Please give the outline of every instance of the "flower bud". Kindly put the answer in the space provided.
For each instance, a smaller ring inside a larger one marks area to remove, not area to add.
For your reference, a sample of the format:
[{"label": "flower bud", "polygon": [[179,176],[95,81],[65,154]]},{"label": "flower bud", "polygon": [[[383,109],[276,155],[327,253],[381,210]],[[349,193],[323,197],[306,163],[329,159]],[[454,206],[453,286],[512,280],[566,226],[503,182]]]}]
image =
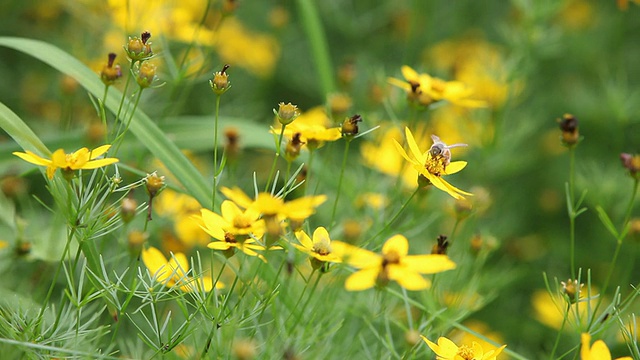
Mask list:
[{"label": "flower bud", "polygon": [[620,154],[620,158],[624,167],[629,171],[631,176],[635,179],[640,179],[640,155],[633,155],[625,153]]},{"label": "flower bud", "polygon": [[233,353],[235,358],[239,360],[250,360],[256,358],[258,354],[258,350],[254,341],[250,339],[242,339],[234,341],[233,346]]},{"label": "flower bud", "polygon": [[573,115],[569,114],[564,114],[562,119],[557,120],[560,126],[562,133],[561,140],[563,144],[570,147],[575,145],[578,143],[580,135],[579,136],[578,120]]},{"label": "flower bud", "polygon": [[128,223],[132,221],[136,214],[137,205],[138,205],[136,200],[132,198],[123,198],[120,211],[121,218],[124,223]]},{"label": "flower bud", "polygon": [[108,58],[108,62],[103,68],[101,72],[101,79],[104,84],[108,86],[113,84],[117,80],[122,77],[122,72],[119,64],[114,65],[114,61],[116,57],[116,53],[109,53]]},{"label": "flower bud", "polygon": [[358,134],[359,130],[358,126],[358,122],[360,122],[363,120],[361,116],[357,114],[349,118],[346,118],[344,122],[343,121],[341,131],[343,137],[354,136]]},{"label": "flower bud", "polygon": [[138,73],[136,80],[138,84],[141,88],[146,88],[150,86],[156,78],[156,66],[148,62],[145,62],[140,65]]},{"label": "flower bud", "polygon": [[584,285],[585,284],[580,284],[579,285],[578,280],[574,280],[568,279],[569,280],[565,283],[566,282],[561,282],[561,284],[563,288],[563,293],[567,295],[571,304],[575,303],[580,297],[581,290]]},{"label": "flower bud", "polygon": [[227,64],[225,64],[220,72],[215,72],[213,75],[213,79],[209,81],[212,89],[215,94],[221,95],[227,91],[231,86],[231,85],[228,79],[228,75],[226,71],[230,66]]},{"label": "flower bud", "polygon": [[240,151],[239,146],[239,134],[236,128],[230,127],[225,129],[224,134],[226,140],[225,147],[225,152],[227,156],[227,161],[233,162],[237,157]]},{"label": "flower bud", "polygon": [[153,52],[151,48],[151,42],[148,41],[151,36],[150,32],[146,31],[142,33],[140,38],[136,37],[132,38],[130,37],[126,47],[125,51],[129,57],[133,61],[143,61],[149,59],[153,56]]},{"label": "flower bud", "polygon": [[274,108],[274,113],[275,113],[279,122],[283,125],[287,125],[294,121],[300,114],[300,113],[296,105],[294,105],[290,102],[286,104],[282,102],[279,103],[279,108],[277,113]]},{"label": "flower bud", "polygon": [[165,176],[158,176],[156,172],[151,173],[153,174],[147,174],[147,177],[144,179],[146,187],[147,193],[149,194],[148,211],[148,215],[147,217],[148,221],[152,221],[152,208],[153,200],[162,189],[166,186],[165,181]]}]

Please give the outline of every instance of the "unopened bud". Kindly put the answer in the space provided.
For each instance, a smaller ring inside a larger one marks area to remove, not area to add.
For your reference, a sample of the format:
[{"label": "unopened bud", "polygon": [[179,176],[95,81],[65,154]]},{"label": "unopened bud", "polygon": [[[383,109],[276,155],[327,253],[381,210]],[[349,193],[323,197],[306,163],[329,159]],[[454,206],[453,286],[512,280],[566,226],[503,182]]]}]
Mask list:
[{"label": "unopened bud", "polygon": [[440,255],[446,255],[448,248],[450,244],[445,235],[439,235],[437,238],[437,242],[432,248],[431,254]]},{"label": "unopened bud", "polygon": [[146,31],[142,33],[140,38],[137,37],[131,38],[130,37],[125,50],[130,59],[134,61],[143,61],[149,59],[153,56],[153,52],[151,48],[152,43],[148,41],[151,36],[150,32]]},{"label": "unopened bud", "polygon": [[294,105],[290,102],[286,104],[280,101],[279,106],[277,113],[274,108],[275,115],[276,115],[279,122],[283,125],[287,125],[294,121],[300,114],[300,113],[296,105]]},{"label": "unopened bud", "polygon": [[620,154],[620,158],[624,167],[629,170],[631,176],[636,179],[640,179],[640,155],[633,155],[625,153]]},{"label": "unopened bud", "polygon": [[138,85],[142,88],[146,88],[150,86],[156,79],[156,66],[148,62],[144,62],[139,68],[138,75],[136,78]]},{"label": "unopened bud", "polygon": [[132,221],[136,214],[137,205],[137,201],[135,199],[131,198],[124,198],[122,201],[120,212],[122,220],[124,223],[128,223]]},{"label": "unopened bud", "polygon": [[215,72],[213,75],[213,79],[209,81],[212,89],[215,94],[221,95],[227,91],[231,86],[231,85],[228,79],[228,75],[226,72],[230,66],[227,64],[225,64],[220,72]]},{"label": "unopened bud", "polygon": [[566,294],[569,299],[569,302],[573,304],[577,301],[580,297],[581,290],[584,285],[585,284],[580,284],[579,285],[578,280],[574,280],[568,279],[569,280],[565,283],[566,282],[561,282],[561,284],[563,288],[563,293]]}]

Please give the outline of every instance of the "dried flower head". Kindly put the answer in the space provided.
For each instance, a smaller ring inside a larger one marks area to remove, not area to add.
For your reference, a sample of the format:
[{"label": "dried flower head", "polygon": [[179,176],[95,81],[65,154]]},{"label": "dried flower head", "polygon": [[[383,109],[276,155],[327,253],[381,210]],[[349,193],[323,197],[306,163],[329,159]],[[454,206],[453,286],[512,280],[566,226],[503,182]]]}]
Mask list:
[{"label": "dried flower head", "polygon": [[287,144],[284,157],[288,162],[292,162],[294,160],[300,155],[301,147],[305,144],[301,139],[301,133],[298,132],[294,134],[292,138]]},{"label": "dried flower head", "polygon": [[122,77],[122,73],[121,68],[119,64],[113,65],[116,57],[116,53],[108,53],[108,62],[103,68],[101,72],[101,80],[105,85],[109,86],[115,83],[115,81]]},{"label": "dried flower head", "polygon": [[361,116],[357,114],[356,114],[351,117],[347,118],[346,118],[342,125],[341,132],[342,130],[342,136],[354,136],[358,134],[359,130],[358,126],[358,122],[360,122],[363,120]]},{"label": "dried flower head", "polygon": [[576,145],[578,142],[580,137],[579,132],[578,121],[576,117],[570,114],[564,114],[562,118],[557,120],[560,126],[561,132],[562,130],[561,140],[563,144],[570,147]]},{"label": "dried flower head", "polygon": [[620,154],[620,158],[624,167],[629,170],[631,176],[636,179],[640,179],[640,155],[634,155],[626,153]]},{"label": "dried flower head", "polygon": [[448,240],[446,235],[439,235],[436,240],[437,241],[432,248],[431,254],[444,255],[446,255],[448,248],[450,244]]}]

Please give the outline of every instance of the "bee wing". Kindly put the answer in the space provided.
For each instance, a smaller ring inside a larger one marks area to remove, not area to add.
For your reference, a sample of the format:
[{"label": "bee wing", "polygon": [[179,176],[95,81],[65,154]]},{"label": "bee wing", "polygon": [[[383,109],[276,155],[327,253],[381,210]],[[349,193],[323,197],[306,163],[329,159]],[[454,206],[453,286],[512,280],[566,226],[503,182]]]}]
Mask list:
[{"label": "bee wing", "polygon": [[457,147],[465,147],[469,145],[463,143],[459,143],[451,145],[448,145],[442,141],[441,140],[438,136],[434,135],[431,135],[431,139],[433,140],[434,144],[441,144],[445,149],[449,149]]}]

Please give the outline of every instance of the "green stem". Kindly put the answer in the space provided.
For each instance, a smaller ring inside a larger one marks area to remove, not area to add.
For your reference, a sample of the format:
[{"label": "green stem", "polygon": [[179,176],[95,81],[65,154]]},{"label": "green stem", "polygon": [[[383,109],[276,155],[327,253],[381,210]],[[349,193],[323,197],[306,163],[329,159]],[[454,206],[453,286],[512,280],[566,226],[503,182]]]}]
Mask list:
[{"label": "green stem", "polygon": [[569,165],[569,191],[570,205],[571,207],[569,216],[570,218],[570,263],[572,279],[576,279],[575,252],[575,221],[576,217],[575,190],[574,191],[575,183],[575,147],[571,146],[569,149],[570,164]]},{"label": "green stem", "polygon": [[420,188],[416,188],[416,189],[411,195],[405,202],[391,220],[385,224],[385,226],[373,236],[372,236],[370,241],[372,241],[382,234],[384,232],[394,223],[410,202],[418,192]]},{"label": "green stem", "polygon": [[314,150],[309,149],[309,156],[305,180],[305,194],[306,196],[309,192],[310,188],[310,181],[312,170],[312,163],[314,152]]},{"label": "green stem", "polygon": [[281,149],[281,145],[285,128],[286,128],[286,124],[282,124],[280,133],[277,141],[275,145],[276,145],[276,150],[275,155],[269,175],[267,179],[267,181],[264,192],[269,192],[269,188],[271,184],[272,177],[274,177],[277,161],[280,156]]},{"label": "green stem", "polygon": [[109,143],[108,142],[108,128],[106,114],[105,109],[106,97],[107,99],[109,85],[105,85],[105,89],[104,92],[100,106],[100,115],[102,123],[104,128],[105,134],[105,144]]},{"label": "green stem", "polygon": [[334,73],[328,47],[328,43],[321,23],[319,15],[315,6],[316,2],[312,0],[297,0],[298,10],[305,33],[310,43],[311,49],[311,57],[315,62],[317,72],[322,91],[325,96],[335,91],[336,87],[334,79]]},{"label": "green stem", "polygon": [[567,310],[563,319],[560,329],[558,331],[555,341],[554,346],[551,352],[549,359],[555,359],[555,353],[559,344],[560,338],[565,325],[568,317],[569,317],[570,305],[568,305]]},{"label": "green stem", "polygon": [[116,148],[114,152],[113,151],[113,156],[116,156],[122,143],[123,143],[124,137],[127,132],[129,128],[136,110],[139,104],[140,98],[144,88],[140,87],[138,91],[134,105],[128,120],[126,122],[124,130],[120,133],[117,136],[114,140],[114,144],[116,144]]},{"label": "green stem", "polygon": [[131,60],[127,78],[120,102],[118,108],[118,110],[116,114],[115,120],[116,124],[120,119],[120,117],[125,99],[127,96],[127,92],[128,88],[132,75],[132,73],[135,62],[134,60]]},{"label": "green stem", "polygon": [[213,152],[214,162],[213,177],[212,200],[212,211],[215,211],[215,204],[217,188],[218,163],[217,157],[218,145],[218,134],[219,112],[221,95],[216,95],[215,113],[214,126],[214,145]]},{"label": "green stem", "polygon": [[338,203],[341,192],[341,188],[343,179],[344,171],[346,166],[348,153],[349,151],[350,139],[347,139],[346,142],[343,158],[342,165],[339,178],[336,197],[334,202],[330,224],[332,227],[334,222]]}]

